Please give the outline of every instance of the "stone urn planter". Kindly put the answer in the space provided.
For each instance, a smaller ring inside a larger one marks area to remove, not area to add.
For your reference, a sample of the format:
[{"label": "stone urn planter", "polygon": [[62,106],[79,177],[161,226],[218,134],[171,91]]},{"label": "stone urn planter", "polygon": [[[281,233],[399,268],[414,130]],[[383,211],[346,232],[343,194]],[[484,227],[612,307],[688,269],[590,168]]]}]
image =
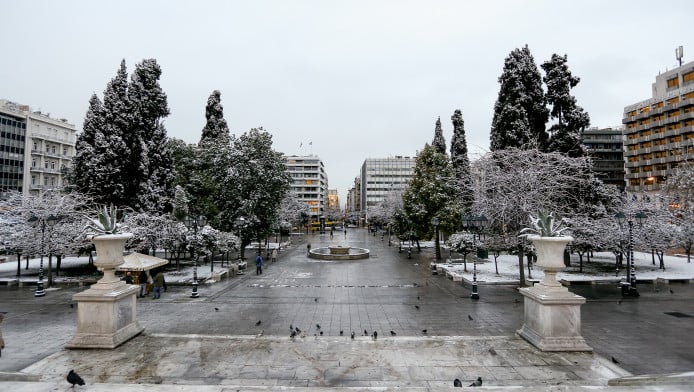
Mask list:
[{"label": "stone urn planter", "polygon": [[581,327],[580,306],[585,302],[585,298],[572,293],[556,279],[556,274],[565,268],[563,256],[566,245],[574,239],[568,236],[543,237],[538,235],[528,235],[528,239],[533,242],[537,253],[537,265],[543,269],[545,274],[544,279],[533,287],[520,289],[520,293],[524,296],[524,323],[518,334],[543,351],[592,351],[581,335]]},{"label": "stone urn planter", "polygon": [[103,271],[104,276],[87,290],[73,295],[73,300],[77,302],[77,324],[75,336],[66,344],[66,348],[76,349],[89,348],[101,348],[112,349],[141,333],[144,329],[138,324],[136,314],[136,297],[139,290],[138,286],[125,284],[115,276],[115,268],[124,263],[123,253],[126,241],[133,236],[129,233],[121,234],[108,234],[92,237],[92,241],[95,245],[97,253],[94,263],[99,270]]}]

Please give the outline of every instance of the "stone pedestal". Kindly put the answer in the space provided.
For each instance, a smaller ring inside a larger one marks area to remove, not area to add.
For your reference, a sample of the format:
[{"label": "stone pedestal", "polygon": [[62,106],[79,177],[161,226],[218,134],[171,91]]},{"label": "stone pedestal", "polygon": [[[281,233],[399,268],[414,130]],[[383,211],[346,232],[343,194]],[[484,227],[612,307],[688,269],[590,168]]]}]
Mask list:
[{"label": "stone pedestal", "polygon": [[101,348],[112,349],[123,343],[142,332],[144,328],[137,323],[136,314],[136,297],[139,292],[139,286],[129,285],[119,280],[114,273],[116,267],[123,263],[123,251],[125,243],[133,234],[126,233],[99,236],[92,239],[96,247],[97,257],[94,262],[97,267],[104,272],[104,276],[87,290],[73,295],[73,300],[77,302],[77,329],[76,334],[71,341],[66,344],[65,348]]},{"label": "stone pedestal", "polygon": [[581,335],[581,325],[580,306],[585,302],[585,298],[569,292],[566,288],[562,287],[563,290],[555,288],[548,289],[540,284],[531,288],[523,288],[519,290],[524,297],[524,323],[521,329],[517,331],[518,334],[542,351],[592,351]]},{"label": "stone pedestal", "polygon": [[557,281],[556,274],[564,268],[563,259],[563,254],[566,244],[574,239],[570,237],[551,237],[527,236],[535,245],[538,257],[537,266],[541,267],[545,273],[543,281],[530,288],[523,288],[519,290],[524,297],[524,323],[522,327],[517,333],[542,351],[592,351],[581,335],[581,325],[580,306],[585,303],[585,298],[572,293]]},{"label": "stone pedestal", "polygon": [[74,295],[73,300],[77,302],[77,326],[75,336],[66,344],[65,348],[97,348],[112,349],[141,333],[145,329],[138,324],[136,317],[136,298],[139,291],[139,286],[129,285],[121,282],[121,284],[108,290],[101,290],[95,287],[98,283],[85,291]]}]

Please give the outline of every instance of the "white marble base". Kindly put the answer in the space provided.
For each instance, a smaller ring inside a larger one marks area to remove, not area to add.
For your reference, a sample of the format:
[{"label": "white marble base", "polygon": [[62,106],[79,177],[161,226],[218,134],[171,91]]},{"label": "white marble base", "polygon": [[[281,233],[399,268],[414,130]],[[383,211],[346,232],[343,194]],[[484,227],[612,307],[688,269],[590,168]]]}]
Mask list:
[{"label": "white marble base", "polygon": [[518,334],[542,351],[592,351],[581,335],[581,327],[580,306],[585,303],[585,298],[569,292],[564,286],[547,286],[540,284],[530,288],[523,288],[519,290],[524,297],[524,323],[521,329],[517,331]]},{"label": "white marble base", "polygon": [[77,330],[75,335],[64,347],[73,349],[92,348],[101,348],[112,349],[141,333],[145,329],[138,324],[136,316],[136,298],[140,286],[128,285],[122,282],[104,284],[97,283],[87,290],[73,295],[73,300],[77,302]]}]

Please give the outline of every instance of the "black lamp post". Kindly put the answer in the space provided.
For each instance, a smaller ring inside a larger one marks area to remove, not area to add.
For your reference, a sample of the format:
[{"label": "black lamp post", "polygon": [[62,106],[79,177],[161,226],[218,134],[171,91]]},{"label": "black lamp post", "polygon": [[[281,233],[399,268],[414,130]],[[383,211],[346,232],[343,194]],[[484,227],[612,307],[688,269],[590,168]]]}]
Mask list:
[{"label": "black lamp post", "polygon": [[51,215],[48,217],[42,217],[32,216],[28,221],[36,224],[41,226],[41,254],[40,259],[39,274],[36,291],[35,292],[35,297],[40,297],[45,296],[45,292],[43,282],[43,261],[45,250],[45,234],[46,226],[54,226],[58,219],[55,216]]},{"label": "black lamp post", "polygon": [[408,235],[409,240],[408,243],[408,259],[411,259],[412,248],[412,244],[413,234],[412,225],[411,221],[408,221],[409,228]]},{"label": "black lamp post", "polygon": [[[204,227],[206,223],[206,218],[203,216],[196,218],[192,218],[188,217],[185,221],[186,226],[194,230],[194,236],[197,241],[197,235],[198,227]],[[195,245],[193,246],[194,266],[193,285],[191,294],[190,298],[198,298],[199,296],[198,290],[197,267],[197,262],[198,256]]]},{"label": "black lamp post", "polygon": [[242,240],[241,233],[242,235],[242,230],[245,226],[245,218],[243,217],[238,217],[235,221],[235,226],[237,227],[238,231],[239,245],[237,262],[240,263],[242,262],[241,252],[242,246]]},{"label": "black lamp post", "polygon": [[[475,233],[479,237],[481,233],[484,229],[488,223],[488,219],[483,215],[478,217],[472,216],[464,216],[462,220],[463,220],[463,227],[473,233],[473,241],[476,246],[475,237]],[[473,260],[473,279],[472,288],[471,299],[479,299],[478,286],[477,281],[476,270],[476,266],[477,256]]]},{"label": "black lamp post", "polygon": [[440,253],[439,232],[439,221],[438,217],[434,217],[431,219],[431,223],[434,227],[435,231],[435,262],[437,263],[440,261],[441,257]]},{"label": "black lamp post", "polygon": [[622,294],[636,297],[640,297],[636,285],[636,280],[633,249],[633,231],[634,217],[639,226],[642,226],[646,219],[646,214],[643,212],[639,212],[635,214],[629,214],[628,216],[621,212],[619,212],[615,216],[621,228],[623,228],[624,223],[626,222],[628,226],[628,231],[627,268],[626,284],[622,284]]}]

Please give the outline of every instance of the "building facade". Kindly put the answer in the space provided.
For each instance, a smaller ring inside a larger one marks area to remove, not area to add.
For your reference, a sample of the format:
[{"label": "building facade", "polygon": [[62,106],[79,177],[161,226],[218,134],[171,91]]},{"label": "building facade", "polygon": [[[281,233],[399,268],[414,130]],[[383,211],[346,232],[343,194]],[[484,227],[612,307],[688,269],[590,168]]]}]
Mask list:
[{"label": "building facade", "polygon": [[617,186],[620,191],[625,191],[625,178],[623,144],[622,137],[623,127],[618,127],[601,128],[593,127],[586,130],[582,133],[582,140],[588,154],[592,157],[594,170],[603,183]]},{"label": "building facade", "polygon": [[25,194],[42,190],[57,188],[67,185],[65,178],[65,173],[70,166],[75,152],[76,134],[75,126],[64,119],[56,119],[37,111],[32,111],[28,105],[23,105],[2,99],[0,103],[0,196],[7,191],[19,191]]},{"label": "building facade", "polygon": [[389,193],[396,192],[403,192],[413,176],[416,157],[396,156],[387,158],[370,158],[365,160],[362,166],[360,178],[361,182],[360,187],[360,198],[361,216],[368,221],[369,208],[372,208],[384,200]]},{"label": "building facade", "polygon": [[290,186],[290,191],[294,193],[298,199],[307,203],[311,220],[316,221],[319,217],[324,216],[328,192],[328,178],[325,171],[324,165],[320,158],[312,155],[313,156],[286,156],[286,162],[287,170],[293,180]]},{"label": "building facade", "polygon": [[656,81],[652,86],[652,98],[625,107],[623,120],[624,128],[625,181],[627,193],[658,193],[667,177],[679,163],[693,158],[694,150],[694,62],[690,62],[679,67],[656,76]]},{"label": "building facade", "polygon": [[361,181],[360,177],[355,177],[353,185],[347,192],[347,198],[345,212],[345,216],[353,223],[358,223],[361,211],[361,204],[360,200],[361,194]]}]

